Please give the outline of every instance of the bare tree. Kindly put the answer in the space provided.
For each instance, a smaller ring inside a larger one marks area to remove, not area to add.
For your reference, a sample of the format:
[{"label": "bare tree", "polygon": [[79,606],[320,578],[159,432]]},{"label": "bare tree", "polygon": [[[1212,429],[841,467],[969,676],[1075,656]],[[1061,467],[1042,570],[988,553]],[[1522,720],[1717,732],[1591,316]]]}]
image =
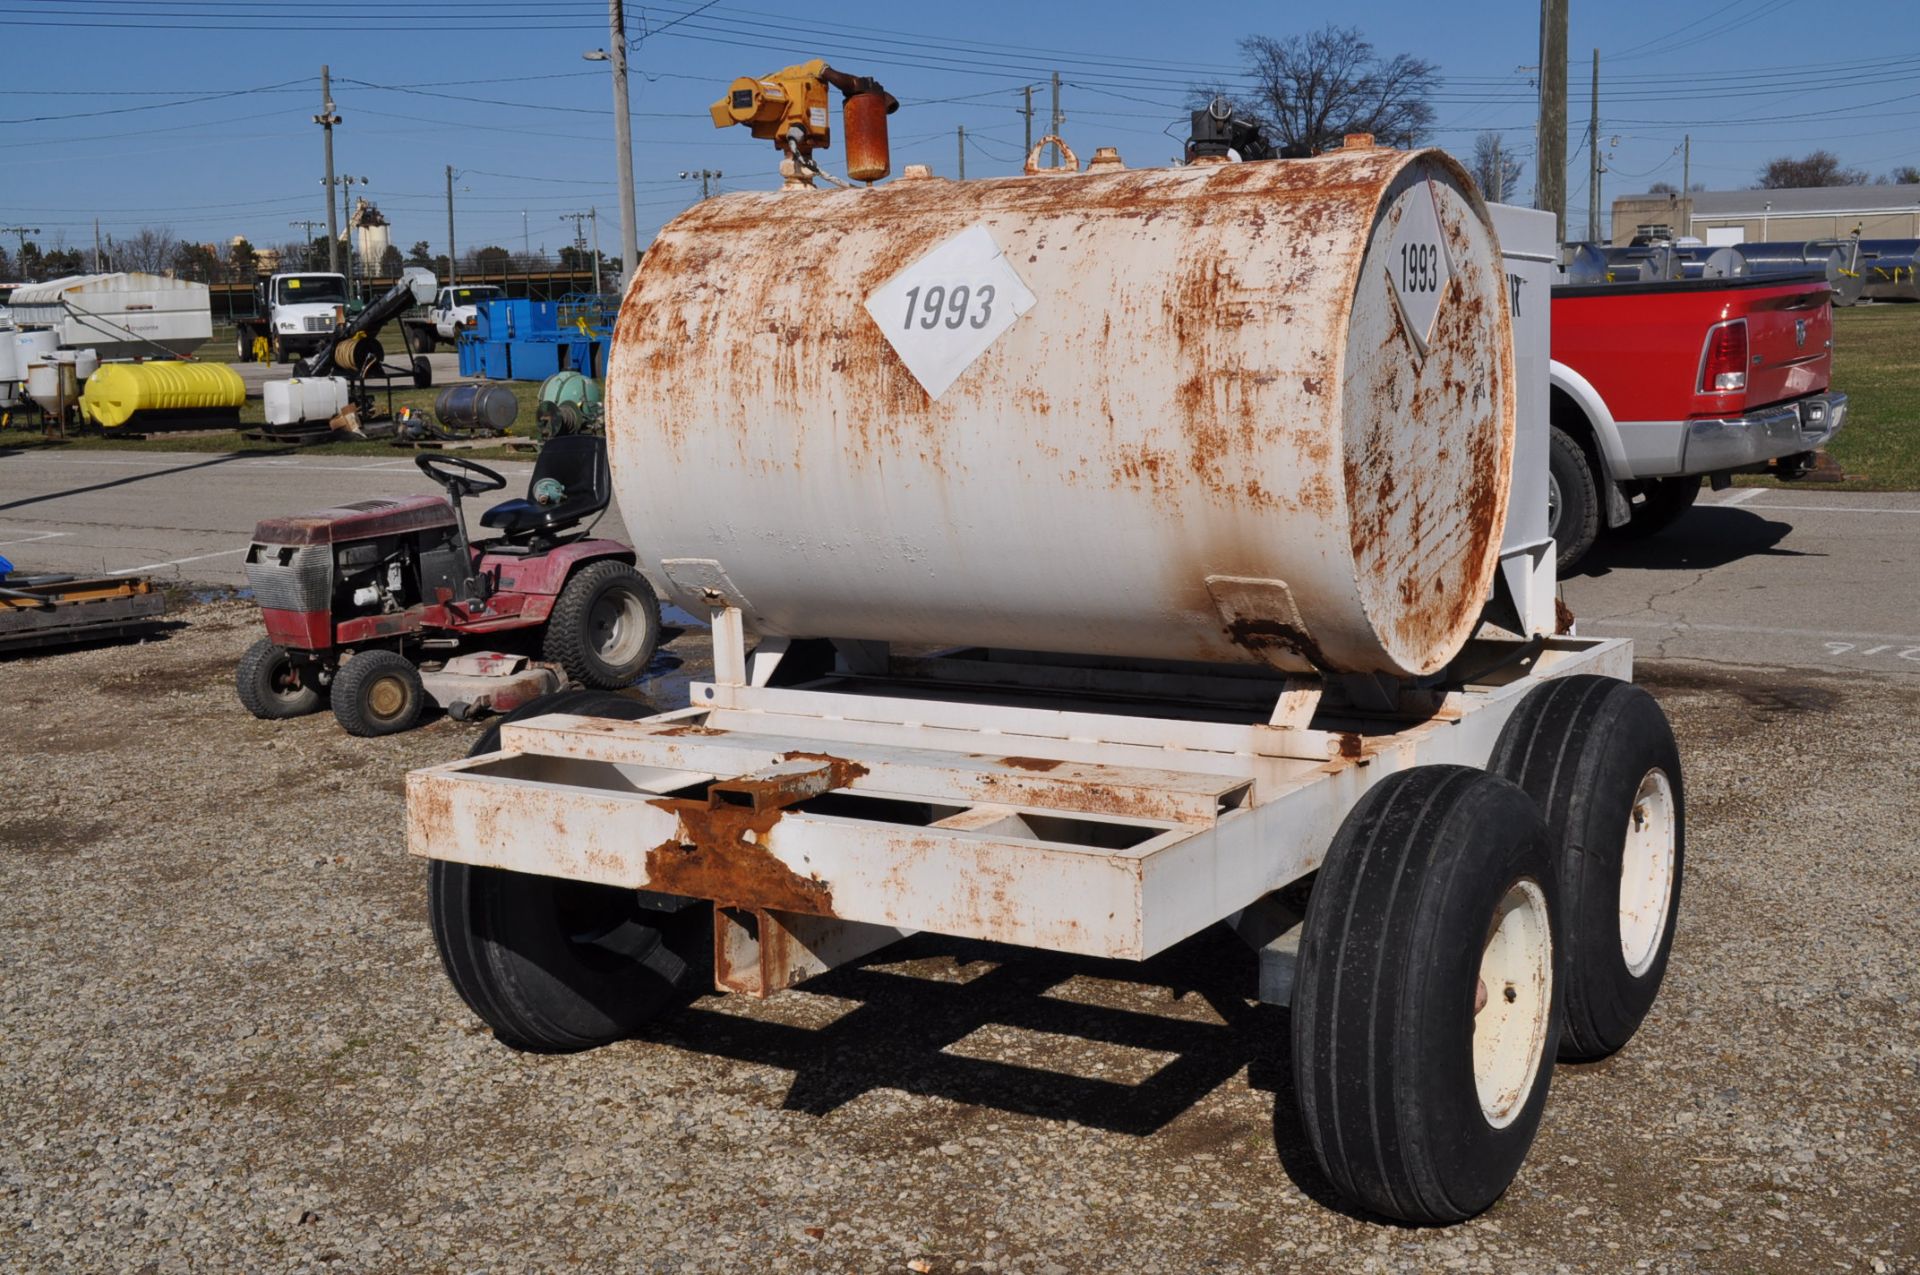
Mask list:
[{"label": "bare tree", "polygon": [[1899,185],[1920,183],[1920,167],[1908,165],[1895,168],[1879,180],[1878,184]]},{"label": "bare tree", "polygon": [[169,228],[143,227],[132,236],[116,241],[112,253],[115,269],[158,273],[172,266],[181,245]]},{"label": "bare tree", "polygon": [[1256,88],[1236,100],[1236,106],[1261,121],[1271,141],[1296,153],[1316,152],[1337,144],[1346,133],[1371,133],[1384,145],[1409,146],[1421,140],[1435,117],[1430,99],[1438,84],[1438,66],[1405,53],[1382,58],[1359,30],[1331,24],[1309,33],[1282,38],[1248,36],[1239,45]]},{"label": "bare tree", "polygon": [[1758,175],[1756,186],[1761,189],[1782,189],[1865,185],[1869,177],[1864,171],[1844,169],[1836,155],[1821,148],[1798,158],[1783,156],[1770,161]]},{"label": "bare tree", "polygon": [[1483,131],[1475,138],[1471,172],[1484,197],[1491,202],[1507,202],[1516,191],[1524,166],[1505,143],[1497,131]]}]

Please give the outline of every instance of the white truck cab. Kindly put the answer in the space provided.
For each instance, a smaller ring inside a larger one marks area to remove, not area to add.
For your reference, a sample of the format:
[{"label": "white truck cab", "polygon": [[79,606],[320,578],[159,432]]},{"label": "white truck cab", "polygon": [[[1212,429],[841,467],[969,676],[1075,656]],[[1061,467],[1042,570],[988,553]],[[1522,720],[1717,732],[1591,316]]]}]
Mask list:
[{"label": "white truck cab", "polygon": [[288,362],[317,350],[340,323],[349,302],[345,275],[323,272],[276,273],[256,286],[256,316],[236,323],[238,352],[241,361]]},{"label": "white truck cab", "polygon": [[417,349],[423,353],[430,353],[437,342],[456,343],[462,331],[474,327],[477,321],[477,307],[480,302],[502,296],[500,287],[491,285],[449,285],[440,288],[433,303],[424,316],[406,322]]}]

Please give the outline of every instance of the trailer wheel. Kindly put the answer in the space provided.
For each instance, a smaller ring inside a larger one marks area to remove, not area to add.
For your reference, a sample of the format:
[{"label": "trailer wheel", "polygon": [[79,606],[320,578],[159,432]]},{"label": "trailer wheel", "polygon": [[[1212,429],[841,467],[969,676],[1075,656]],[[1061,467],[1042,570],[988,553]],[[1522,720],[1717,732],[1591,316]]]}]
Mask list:
[{"label": "trailer wheel", "polygon": [[1341,1192],[1372,1211],[1418,1224],[1448,1223],[1470,1217],[1492,1204],[1513,1181],[1535,1135],[1548,1092],[1559,1025],[1554,1001],[1564,963],[1558,935],[1557,889],[1545,830],[1531,799],[1509,781],[1463,766],[1422,766],[1390,776],[1360,798],[1335,837],[1309,897],[1293,1004],[1293,1070],[1302,1121],[1320,1163]]},{"label": "trailer wheel", "polygon": [[426,697],[419,671],[412,661],[391,650],[362,650],[343,662],[330,687],[332,705],[337,721],[350,734],[364,738],[398,733],[412,727],[420,716]]},{"label": "trailer wheel", "polygon": [[1593,546],[1601,527],[1601,495],[1592,465],[1585,451],[1574,437],[1556,425],[1550,428],[1548,514],[1548,532],[1557,542],[1557,571],[1564,574],[1580,561]]},{"label": "trailer wheel", "polygon": [[285,719],[311,714],[320,707],[323,697],[317,688],[302,684],[298,668],[285,649],[264,636],[251,644],[239,661],[236,670],[236,692],[243,706],[257,718],[270,720]]},{"label": "trailer wheel", "polygon": [[605,560],[582,567],[566,584],[553,608],[543,642],[544,657],[561,665],[571,678],[590,687],[613,690],[632,684],[651,661],[660,636],[659,604],[649,583],[633,566],[614,560]]},{"label": "trailer wheel", "polygon": [[1679,905],[1684,858],[1684,787],[1677,743],[1658,701],[1640,687],[1610,677],[1580,676],[1552,680],[1527,693],[1497,740],[1488,769],[1515,781],[1534,799],[1546,820],[1563,902],[1562,927],[1570,960],[1560,1057],[1589,1061],[1616,1052],[1632,1038],[1657,996],[1667,966]]},{"label": "trailer wheel", "polygon": [[[711,909],[690,902],[675,912],[642,906],[634,891],[436,860],[429,865],[429,910],[435,942],[445,970],[458,995],[507,1045],[542,1052],[578,1051],[623,1038],[660,1013],[710,987]],[[561,712],[629,721],[654,714],[646,702],[601,692],[573,690],[538,697],[501,718],[478,736],[468,756],[498,751],[501,725],[525,717]]]},{"label": "trailer wheel", "polygon": [[423,355],[416,355],[412,361],[412,378],[415,388],[420,389],[431,388],[433,382],[431,362]]},{"label": "trailer wheel", "polygon": [[1671,525],[1694,505],[1702,484],[1701,477],[1696,476],[1648,480],[1643,483],[1643,497],[1639,503],[1631,505],[1630,522],[1613,530],[1613,534],[1626,538],[1638,539],[1654,535]]}]

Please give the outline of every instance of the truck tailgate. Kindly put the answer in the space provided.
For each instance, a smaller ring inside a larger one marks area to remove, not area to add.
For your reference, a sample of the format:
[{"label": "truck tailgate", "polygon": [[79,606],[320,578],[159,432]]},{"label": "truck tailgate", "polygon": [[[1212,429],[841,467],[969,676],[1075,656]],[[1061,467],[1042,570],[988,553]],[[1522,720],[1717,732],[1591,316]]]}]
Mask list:
[{"label": "truck tailgate", "polygon": [[1775,291],[1751,293],[1747,310],[1750,365],[1745,406],[1752,409],[1827,389],[1830,380],[1832,315],[1829,291],[1822,289],[1793,293]]}]

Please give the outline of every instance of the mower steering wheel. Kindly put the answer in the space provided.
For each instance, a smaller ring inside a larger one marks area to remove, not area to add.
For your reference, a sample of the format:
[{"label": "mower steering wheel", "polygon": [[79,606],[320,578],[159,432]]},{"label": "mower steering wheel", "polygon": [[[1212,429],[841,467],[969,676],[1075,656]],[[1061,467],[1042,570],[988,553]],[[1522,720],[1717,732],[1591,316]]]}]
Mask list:
[{"label": "mower steering wheel", "polygon": [[463,498],[503,489],[508,484],[503,476],[487,467],[463,458],[423,452],[415,457],[417,467],[452,493],[456,487]]}]

